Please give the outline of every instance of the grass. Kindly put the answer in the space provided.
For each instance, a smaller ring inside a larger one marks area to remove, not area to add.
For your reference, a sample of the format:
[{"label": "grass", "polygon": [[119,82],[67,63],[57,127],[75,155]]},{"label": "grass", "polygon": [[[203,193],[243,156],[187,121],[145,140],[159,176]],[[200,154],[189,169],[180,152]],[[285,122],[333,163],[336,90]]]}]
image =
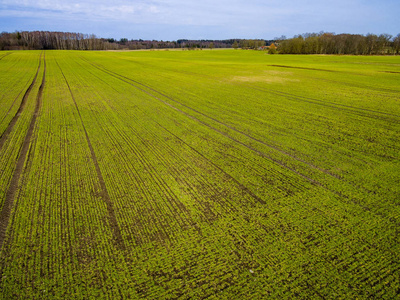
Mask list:
[{"label": "grass", "polygon": [[[75,51],[13,52],[0,60],[1,107],[0,117],[6,116],[0,124],[3,145],[0,149],[0,174],[3,232],[0,284],[3,298],[119,298],[124,297],[153,299],[244,298],[396,298],[400,290],[399,268],[400,130],[400,57],[308,56],[276,56],[254,51],[203,51],[79,52]],[[10,123],[31,83],[31,89],[12,129]],[[12,203],[8,220],[6,216],[4,203]],[[11,194],[13,178],[18,178],[15,194]],[[23,143],[30,145],[25,159],[22,148]],[[21,171],[16,165],[21,161],[25,165]],[[35,107],[39,107],[37,118],[33,118]]]}]

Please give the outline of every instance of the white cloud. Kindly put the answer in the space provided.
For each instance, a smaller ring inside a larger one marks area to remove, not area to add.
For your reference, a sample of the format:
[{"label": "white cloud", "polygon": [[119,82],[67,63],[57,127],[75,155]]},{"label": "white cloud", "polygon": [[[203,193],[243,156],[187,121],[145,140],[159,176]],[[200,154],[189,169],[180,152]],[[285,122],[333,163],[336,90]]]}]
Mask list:
[{"label": "white cloud", "polygon": [[102,0],[96,1],[90,0],[82,1],[74,0],[66,2],[59,0],[55,0],[51,1],[47,0],[39,0],[35,1],[29,0],[1,0],[0,4],[2,8],[1,11],[6,11],[14,15],[20,14],[29,15],[36,15],[41,12],[48,15],[57,14],[83,16],[86,20],[102,18],[106,20],[117,20],[132,19],[132,17],[143,18],[150,16],[148,15],[156,14],[160,11],[158,7],[152,3],[148,4],[146,2],[136,1],[111,1],[113,2]]},{"label": "white cloud", "polygon": [[34,24],[41,28],[58,28],[62,30],[66,27],[82,32],[92,31],[99,35],[118,35],[122,32],[132,32],[143,37],[140,32],[145,32],[148,38],[164,37],[183,38],[189,35],[193,37],[197,36],[221,38],[237,37],[270,38],[284,34],[289,37],[300,33],[326,31],[358,33],[377,32],[388,32],[394,34],[398,30],[397,17],[400,13],[400,5],[398,0],[341,0],[331,1],[307,0],[185,0],[0,0],[0,16],[5,21],[0,20],[0,26],[8,31],[12,23],[15,30],[24,27],[20,24]]}]

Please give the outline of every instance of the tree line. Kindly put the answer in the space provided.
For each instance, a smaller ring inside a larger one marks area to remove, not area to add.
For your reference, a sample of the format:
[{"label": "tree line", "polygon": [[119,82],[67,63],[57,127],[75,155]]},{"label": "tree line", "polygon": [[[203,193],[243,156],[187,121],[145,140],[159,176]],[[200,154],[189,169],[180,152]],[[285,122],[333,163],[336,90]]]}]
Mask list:
[{"label": "tree line", "polygon": [[362,55],[400,55],[400,34],[394,37],[388,34],[382,34],[378,35],[372,34],[363,35],[357,34],[338,34],[321,32],[319,33],[308,33],[301,35],[297,35],[290,39],[283,37],[272,40],[254,39],[203,40],[193,40],[181,39],[176,41],[138,40],[129,40],[125,38],[118,40],[111,38],[106,39],[97,37],[93,34],[88,34],[65,32],[33,31],[17,31],[12,33],[4,32],[0,33],[0,50],[60,49],[61,50],[116,50],[127,49],[131,50],[148,49],[169,49],[178,48],[192,50],[208,48],[218,48],[267,49],[263,46],[274,44],[278,46],[277,51],[281,54],[339,54]]},{"label": "tree line", "polygon": [[111,38],[106,39],[97,37],[93,34],[87,34],[67,32],[33,31],[17,31],[12,33],[4,32],[0,33],[0,50],[33,50],[48,49],[71,50],[116,50],[127,49],[131,50],[148,49],[160,49],[179,48],[193,50],[193,49],[216,48],[237,48],[239,47],[255,49],[261,45],[265,45],[269,41],[261,40],[229,39],[227,40],[192,40],[182,39],[175,41],[139,40],[129,40],[125,37],[118,40]]},{"label": "tree line", "polygon": [[395,37],[389,34],[382,34],[378,35],[372,34],[363,35],[357,34],[337,34],[320,32],[322,33],[309,33],[295,36],[290,39],[281,38],[277,43],[279,53],[284,54],[318,54],[361,55],[399,55],[400,51],[400,33]]},{"label": "tree line", "polygon": [[92,34],[88,34],[65,32],[31,31],[33,32],[25,31],[11,33],[3,32],[0,35],[0,50],[29,50],[48,49],[71,50],[107,50],[116,49],[117,47],[105,39],[100,39]]}]

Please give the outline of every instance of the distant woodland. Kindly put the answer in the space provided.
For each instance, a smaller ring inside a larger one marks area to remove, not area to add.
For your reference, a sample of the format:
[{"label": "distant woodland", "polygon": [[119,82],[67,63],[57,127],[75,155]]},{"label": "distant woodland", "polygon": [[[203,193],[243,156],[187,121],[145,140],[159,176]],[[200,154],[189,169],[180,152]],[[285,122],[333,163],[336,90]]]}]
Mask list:
[{"label": "distant woodland", "polygon": [[71,50],[121,50],[125,49],[129,50],[150,49],[168,49],[179,48],[191,50],[210,48],[232,48],[268,50],[268,46],[273,43],[278,47],[274,50],[269,49],[269,53],[292,54],[317,54],[382,55],[400,55],[400,33],[395,37],[388,34],[377,35],[373,34],[362,35],[356,34],[311,33],[296,36],[289,39],[283,37],[272,40],[248,39],[206,40],[192,40],[182,39],[175,41],[140,40],[129,40],[125,38],[118,40],[111,38],[99,38],[92,34],[88,34],[64,32],[34,31],[17,31],[12,33],[4,32],[0,33],[0,50],[31,50],[48,49]]},{"label": "distant woodland", "polygon": [[0,50],[29,50],[48,49],[71,50],[119,50],[126,49],[130,50],[149,49],[157,49],[180,48],[192,50],[192,49],[215,48],[236,48],[243,47],[255,49],[273,41],[262,40],[242,40],[238,39],[222,40],[189,40],[183,39],[175,41],[137,40],[129,40],[125,38],[118,40],[111,38],[99,38],[92,34],[88,34],[64,32],[33,31],[31,32],[25,31],[17,32],[12,33],[4,32],[0,34]]},{"label": "distant woodland", "polygon": [[351,55],[399,55],[400,49],[400,33],[395,38],[392,35],[386,34],[377,35],[373,34],[362,35],[356,34],[340,34],[336,35],[332,33],[325,33],[312,33],[296,36],[290,39],[286,39],[282,38],[277,44],[279,53],[284,54],[328,54]]}]

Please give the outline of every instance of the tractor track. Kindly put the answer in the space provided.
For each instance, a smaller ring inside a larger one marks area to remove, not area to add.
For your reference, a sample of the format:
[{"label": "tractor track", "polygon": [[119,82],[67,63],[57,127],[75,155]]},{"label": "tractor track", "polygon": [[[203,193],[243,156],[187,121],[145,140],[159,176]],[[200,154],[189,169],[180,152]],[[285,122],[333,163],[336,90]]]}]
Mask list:
[{"label": "tractor track", "polygon": [[[0,120],[0,124],[1,124],[10,112],[14,106],[17,100],[22,93],[23,91],[22,89],[17,96],[15,98],[9,109],[5,114],[3,118]],[[29,84],[29,81],[28,82]]]},{"label": "tractor track", "polygon": [[2,134],[0,137],[0,150],[1,150],[8,136],[17,122],[25,107],[26,103],[26,102],[33,87],[35,83],[41,67],[41,61],[42,53],[39,58],[39,65],[36,73],[34,78],[32,82],[26,90],[19,107],[16,113],[9,123],[6,129]]},{"label": "tractor track", "polygon": [[[335,80],[321,78],[315,77],[310,76],[309,78],[311,78],[324,81],[337,83],[352,87],[363,88],[367,88],[375,91],[384,92],[394,93],[398,94],[399,91],[397,90],[372,86],[363,85],[355,83],[339,81]],[[298,69],[303,70],[318,71],[334,73],[338,73],[354,75],[367,77],[371,75],[369,75],[358,73],[353,72],[336,70],[320,69],[315,68],[299,67],[294,66],[276,65],[268,65],[266,66],[279,68]],[[379,71],[377,72],[394,73],[400,73],[400,72],[388,71]]]},{"label": "tractor track", "polygon": [[381,73],[387,73],[396,74],[400,74],[400,72],[396,71],[378,71]]},{"label": "tractor track", "polygon": [[0,61],[1,60],[7,56],[12,54],[12,52],[8,53],[0,57]]},{"label": "tractor track", "polygon": [[[342,109],[346,109],[350,112],[357,113],[357,110],[387,116],[400,117],[400,115],[381,111],[374,110],[366,108],[356,107],[348,105],[325,101],[309,97],[301,96],[285,92],[268,89],[268,90],[248,85],[246,87],[257,90],[274,94],[274,93],[279,96],[285,96],[293,100],[301,101],[313,104],[331,108]],[[347,82],[340,81],[315,77],[308,77],[313,79],[341,84],[348,86],[360,88],[367,88],[375,91],[395,93],[398,94],[398,91],[391,89],[380,88],[378,87],[364,86]],[[175,72],[197,76],[199,76],[221,82],[226,82],[219,78],[207,75],[199,74],[194,72],[184,71],[179,71],[173,70]],[[297,69],[316,70],[332,72],[336,72],[340,73],[340,71],[328,70],[321,69],[301,68]],[[268,65],[271,66],[280,67],[277,65]],[[371,117],[371,116],[359,114],[359,115]],[[296,67],[287,67],[290,68],[298,68]]]},{"label": "tractor track", "polygon": [[346,82],[330,79],[314,77],[310,76],[309,78],[311,78],[317,80],[323,81],[331,83],[337,83],[346,86],[364,89],[368,89],[377,92],[382,92],[395,94],[396,96],[399,94],[399,90],[392,89],[379,87],[367,85],[360,84],[348,82]]},{"label": "tractor track", "polygon": [[[336,73],[342,73],[342,72],[334,70],[325,69],[313,68],[301,67],[291,66],[279,65],[271,64],[266,66],[275,67],[283,68],[296,69],[306,70],[317,71],[329,72]],[[350,73],[353,74],[355,73]],[[357,75],[359,75],[358,73]]]},{"label": "tractor track", "polygon": [[[332,189],[319,181],[315,180],[280,161],[247,144],[240,141],[226,133],[212,126],[165,101],[146,90],[136,85],[139,85],[163,96],[187,108],[197,112],[197,111],[183,104],[156,90],[141,83],[100,66],[81,57],[81,59],[85,60],[94,67],[105,73],[130,85],[165,104],[166,105],[214,131],[243,146],[262,157],[266,158],[279,166],[292,172],[303,178],[311,184],[322,188],[334,194],[342,199],[345,199],[358,207],[364,211],[368,212],[383,218],[388,218],[385,214],[373,211],[367,206],[361,203],[353,197],[345,195],[341,192]],[[399,222],[393,218],[389,218],[389,221],[397,226],[400,226]],[[207,116],[200,112],[198,113],[216,121],[217,122],[223,125],[228,126],[220,121]],[[331,174],[327,174],[337,179],[342,180],[342,178]],[[355,186],[351,183],[347,183],[357,188],[361,188],[359,186]]]},{"label": "tractor track", "polygon": [[[262,88],[249,85],[245,85],[247,88],[263,92],[266,92],[298,102],[304,102],[330,108],[332,108],[347,112],[364,117],[373,118],[381,120],[388,120],[383,116],[394,117],[400,117],[400,115],[393,114],[385,112],[373,110],[365,108],[355,107],[350,105],[340,104],[332,102],[328,102],[310,97],[301,96],[285,92],[268,89],[268,90]],[[308,162],[292,154],[291,154],[277,146],[265,142],[259,139],[249,135],[235,128],[183,104],[147,86],[142,84],[144,86],[155,91],[171,100],[176,102],[214,121],[255,141],[273,149],[283,154],[307,165],[312,168],[324,173],[339,180],[344,180],[344,177]],[[223,83],[225,82],[216,77],[203,75],[193,72],[172,70],[175,72],[183,74],[188,74],[192,76],[200,76],[208,79],[212,79]],[[367,192],[372,192],[369,190],[351,182],[347,182],[357,189],[361,189]],[[311,141],[295,134],[297,138],[309,142]],[[366,114],[366,112],[377,114],[376,116]],[[370,164],[367,161],[361,160],[365,164]],[[338,81],[333,81],[337,83],[342,83]],[[398,122],[397,120],[393,120],[394,122]],[[319,77],[314,79],[320,79]]]},{"label": "tractor track", "polygon": [[[327,104],[327,102],[313,98],[301,96],[299,96],[285,92],[268,89],[269,90],[258,87],[248,86],[246,87],[263,92],[267,92],[274,95],[286,97],[288,99],[293,100],[299,102],[304,102],[325,107],[332,108],[340,110],[345,111],[365,117],[373,118],[378,119],[382,119],[387,120],[382,117],[384,116],[395,117],[400,117],[400,115],[383,112],[378,111],[365,108],[358,108],[353,106],[333,103]],[[372,113],[377,115],[370,115],[364,113]],[[383,116],[378,116],[382,114]]]},{"label": "tractor track", "polygon": [[[10,107],[3,117],[0,121],[0,124],[3,123],[3,122],[14,106],[16,102],[22,93],[23,93],[24,89],[21,89],[17,96],[14,99]],[[29,79],[26,84],[29,88],[29,82],[31,82],[31,80]],[[0,100],[2,100],[4,98],[4,94],[3,96]],[[17,83],[15,84],[14,85],[14,86],[18,84]]]},{"label": "tractor track", "polygon": [[[216,131],[241,144],[254,151],[260,152],[252,147],[239,141],[235,139],[229,135],[217,129],[193,116],[179,109],[167,102],[125,80],[133,82],[142,86],[176,103],[219,124],[254,141],[266,146],[274,150],[299,162],[303,163],[311,168],[319,171],[337,179],[342,179],[342,177],[329,171],[314,165],[300,158],[285,151],[274,145],[265,142],[231,126],[219,120],[205,114],[182,103],[168,96],[163,93],[152,88],[142,83],[129,78],[111,71],[86,60],[90,64],[96,68],[100,70],[137,88],[167,105],[191,118]],[[261,156],[269,158],[282,166],[281,162],[275,159],[271,158],[265,154]],[[307,181],[313,181],[312,179]]]},{"label": "tractor track", "polygon": [[247,187],[241,183],[236,179],[229,174],[220,167],[214,163],[209,159],[202,154],[179,137],[160,124],[160,123],[156,122],[158,125],[178,140],[185,145],[204,159],[210,164],[216,168],[224,174],[229,178],[233,180],[241,189],[247,193],[261,204],[265,204],[266,202],[262,199],[256,195]]},{"label": "tractor track", "polygon": [[[346,109],[349,112],[364,117],[366,116],[361,113],[356,110],[367,111],[374,113],[386,115],[389,116],[400,117],[400,115],[391,114],[386,112],[372,110],[331,102],[321,100],[280,91],[272,90],[270,89],[266,90],[259,87],[254,87],[247,84],[246,87],[252,89],[263,92],[267,92],[281,97],[285,97],[290,100],[304,102],[303,99],[306,99],[306,102],[330,108],[334,108],[340,110]],[[313,168],[333,177],[335,177],[340,180],[344,179],[344,177],[305,161],[297,156],[288,153],[278,146],[266,143],[267,142],[261,142],[261,143],[291,157],[308,165]],[[169,68],[164,68],[165,70],[172,71],[176,73],[209,79],[222,83],[226,83],[226,81],[222,80],[218,77],[209,75],[206,75],[194,72],[178,70]],[[301,140],[314,143],[315,142],[301,136],[295,132],[291,132],[290,134]],[[370,164],[369,162],[359,158],[352,157],[345,153],[337,152],[352,159],[356,159],[360,161],[364,164]],[[145,66],[150,66],[142,62],[128,60],[129,62]],[[311,77],[312,79],[322,80],[324,79]],[[84,60],[93,65],[89,60],[85,59]],[[326,147],[322,142],[321,146]],[[342,83],[338,81],[333,81],[337,83]],[[246,135],[252,139],[254,138],[248,135]],[[259,141],[256,137],[254,141]],[[227,125],[221,122],[225,127]],[[202,114],[208,118],[209,116]],[[382,117],[378,117],[379,119],[383,119]],[[119,56],[118,59],[122,59]],[[315,100],[318,103],[314,103]]]},{"label": "tractor track", "polygon": [[[215,121],[224,126],[231,128],[232,127],[220,121],[206,115],[185,105],[154,89],[134,80],[109,70],[103,67],[98,66],[95,64],[88,61],[89,64],[102,71],[138,89],[152,97],[160,101],[166,105],[205,126],[235,142],[247,148],[261,156],[290,171],[302,177],[314,185],[321,186],[323,187],[324,185],[317,181],[311,178],[288,166],[282,162],[256,149],[255,148],[240,141],[226,133],[214,127],[178,108],[134,84],[138,84],[155,92],[181,105]],[[253,139],[252,137],[239,131],[237,131]]]},{"label": "tractor track", "polygon": [[[46,65],[45,59],[45,55],[43,56],[44,64],[43,77],[36,99],[36,104],[35,109],[30,122],[29,127],[22,145],[20,152],[12,178],[5,198],[3,207],[0,213],[0,249],[2,248],[4,241],[6,237],[6,233],[11,213],[15,199],[21,187],[20,184],[20,180],[21,176],[24,172],[25,163],[30,149],[31,141],[35,127],[36,122],[41,106],[43,91],[45,85]],[[25,94],[24,99],[24,103],[22,109],[20,105],[19,113],[21,112],[24,106],[30,92],[35,82],[40,69],[41,64],[40,62],[37,72],[33,82]],[[40,56],[40,61],[41,62],[42,53]],[[12,126],[16,123],[17,118]]]},{"label": "tractor track", "polygon": [[[160,101],[166,105],[190,118],[203,125],[224,136],[238,144],[243,146],[254,152],[260,156],[265,158],[282,167],[298,175],[313,185],[322,187],[334,193],[337,193],[331,190],[321,183],[317,181],[287,165],[281,161],[274,158],[255,148],[240,141],[228,134],[214,127],[178,108],[145,90],[132,83],[133,82],[151,90],[179,104],[179,102],[171,98],[156,90],[141,83],[119,74],[98,66],[90,62],[87,62],[96,68],[136,88],[150,96]],[[226,126],[226,125],[220,121],[216,120],[215,121]],[[188,107],[183,104],[183,106]],[[200,114],[205,115],[199,112]],[[214,120],[213,118],[209,117],[210,118]],[[190,107],[187,108],[191,109]]]},{"label": "tractor track", "polygon": [[122,250],[125,250],[126,248],[117,220],[112,201],[108,192],[103,175],[99,166],[98,160],[91,142],[88,134],[78,105],[72,91],[68,81],[57,61],[56,62],[59,68],[67,85],[80,119],[85,135],[88,146],[90,150],[91,156],[92,161],[95,167],[98,179],[100,185],[101,191],[100,195],[107,207],[108,216],[109,222],[113,232],[113,238],[116,246]]}]

